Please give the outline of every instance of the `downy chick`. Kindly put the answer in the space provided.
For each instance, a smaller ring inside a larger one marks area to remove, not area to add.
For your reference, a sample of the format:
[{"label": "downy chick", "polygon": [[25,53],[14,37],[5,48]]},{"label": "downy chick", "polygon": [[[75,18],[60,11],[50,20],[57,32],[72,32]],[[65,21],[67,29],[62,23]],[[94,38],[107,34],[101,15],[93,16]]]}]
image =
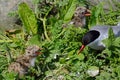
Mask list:
[{"label": "downy chick", "polygon": [[8,70],[10,72],[14,71],[15,72],[19,74],[19,77],[21,77],[25,75],[28,71],[29,67],[36,65],[35,64],[35,60],[38,55],[42,53],[39,52],[39,50],[41,50],[39,47],[34,45],[35,46],[27,46],[29,47],[25,50],[25,54],[19,57],[14,61],[16,62],[13,62],[9,65]]},{"label": "downy chick", "polygon": [[85,27],[86,25],[86,17],[91,15],[90,12],[91,11],[84,7],[77,7],[73,16],[73,18],[71,22],[70,23],[75,25],[77,27]]}]

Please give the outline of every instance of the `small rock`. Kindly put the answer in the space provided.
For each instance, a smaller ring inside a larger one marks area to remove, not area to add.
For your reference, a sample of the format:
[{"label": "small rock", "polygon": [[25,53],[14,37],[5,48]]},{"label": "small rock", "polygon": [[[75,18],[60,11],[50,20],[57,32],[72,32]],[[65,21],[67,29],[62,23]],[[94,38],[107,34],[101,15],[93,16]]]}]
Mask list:
[{"label": "small rock", "polygon": [[99,74],[99,68],[95,66],[92,66],[88,68],[87,72],[89,76],[94,77]]}]

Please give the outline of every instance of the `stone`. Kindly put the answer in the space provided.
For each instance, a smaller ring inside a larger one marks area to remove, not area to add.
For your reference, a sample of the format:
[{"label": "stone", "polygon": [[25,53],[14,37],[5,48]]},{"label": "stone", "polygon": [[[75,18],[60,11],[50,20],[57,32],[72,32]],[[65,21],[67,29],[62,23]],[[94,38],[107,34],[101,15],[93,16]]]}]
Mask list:
[{"label": "stone", "polygon": [[18,6],[21,2],[25,2],[31,7],[33,7],[32,0],[0,0],[0,30],[5,31],[3,30],[8,30],[18,28],[22,27],[20,26],[22,25],[16,24],[19,19],[18,20],[18,16],[10,16],[9,14],[16,11]]}]

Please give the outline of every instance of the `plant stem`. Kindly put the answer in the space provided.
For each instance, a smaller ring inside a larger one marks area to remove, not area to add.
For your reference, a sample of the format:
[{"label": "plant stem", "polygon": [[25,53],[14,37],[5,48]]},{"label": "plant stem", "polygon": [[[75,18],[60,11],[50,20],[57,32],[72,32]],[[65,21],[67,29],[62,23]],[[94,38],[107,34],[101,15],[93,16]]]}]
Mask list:
[{"label": "plant stem", "polygon": [[14,60],[13,59],[11,55],[10,50],[6,42],[6,50],[8,53],[10,60],[10,62]]},{"label": "plant stem", "polygon": [[55,38],[58,38],[64,33],[66,29],[64,27],[62,31],[60,32],[62,33],[58,33],[60,34]]},{"label": "plant stem", "polygon": [[0,40],[0,44],[1,43],[7,42],[5,43],[14,42],[12,40]]},{"label": "plant stem", "polygon": [[44,21],[43,22],[44,33],[46,38],[49,42],[51,41],[47,34],[46,25],[46,18],[40,20]]},{"label": "plant stem", "polygon": [[46,38],[49,42],[51,41],[47,34],[46,23],[46,18],[51,10],[52,10],[53,6],[52,5],[45,15],[43,19],[39,19],[43,22],[44,33]]}]

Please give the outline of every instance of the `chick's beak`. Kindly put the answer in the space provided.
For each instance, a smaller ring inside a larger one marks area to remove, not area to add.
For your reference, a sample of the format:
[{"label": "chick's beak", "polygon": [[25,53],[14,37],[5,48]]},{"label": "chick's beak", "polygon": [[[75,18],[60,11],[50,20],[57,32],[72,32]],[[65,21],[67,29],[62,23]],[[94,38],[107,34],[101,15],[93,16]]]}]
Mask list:
[{"label": "chick's beak", "polygon": [[88,16],[86,17],[91,16],[90,10],[88,8],[85,12],[85,16]]},{"label": "chick's beak", "polygon": [[36,54],[37,55],[41,54],[42,53],[38,51],[34,53]]},{"label": "chick's beak", "polygon": [[41,52],[42,48],[39,49],[39,50],[34,53],[37,55],[43,54]]},{"label": "chick's beak", "polygon": [[85,45],[82,45],[78,53],[79,54],[82,52],[85,47]]}]

